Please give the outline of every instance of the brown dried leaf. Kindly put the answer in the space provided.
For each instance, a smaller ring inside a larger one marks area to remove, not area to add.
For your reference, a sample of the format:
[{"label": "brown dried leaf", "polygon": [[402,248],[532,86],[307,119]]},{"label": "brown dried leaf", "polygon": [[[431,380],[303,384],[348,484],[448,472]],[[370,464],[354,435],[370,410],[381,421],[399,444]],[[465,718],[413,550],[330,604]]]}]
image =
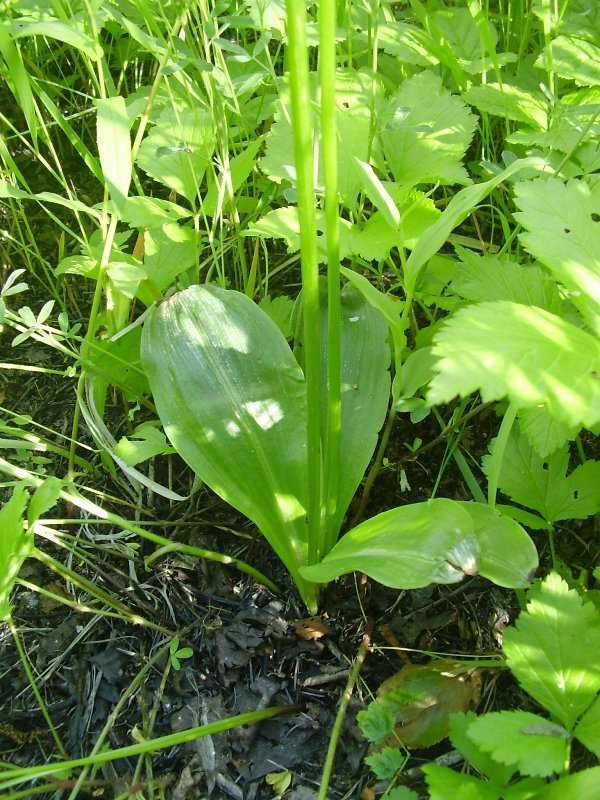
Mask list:
[{"label": "brown dried leaf", "polygon": [[317,640],[329,635],[332,633],[331,629],[317,616],[311,616],[313,617],[304,618],[294,622],[294,627],[297,635],[306,640]]},{"label": "brown dried leaf", "polygon": [[388,738],[387,744],[394,746],[398,744],[398,738],[407,747],[428,747],[446,738],[449,728],[449,718],[452,713],[468,710],[479,701],[481,686],[481,670],[449,659],[442,659],[423,665],[410,664],[380,685],[378,692],[378,701],[392,712],[397,722],[393,733]]}]

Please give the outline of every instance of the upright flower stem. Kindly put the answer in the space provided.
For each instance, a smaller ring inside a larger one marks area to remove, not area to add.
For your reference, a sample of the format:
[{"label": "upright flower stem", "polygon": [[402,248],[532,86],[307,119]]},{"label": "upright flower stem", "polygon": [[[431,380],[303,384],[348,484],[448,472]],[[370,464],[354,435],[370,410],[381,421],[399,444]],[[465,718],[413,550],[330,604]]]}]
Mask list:
[{"label": "upright flower stem", "polygon": [[325,193],[324,204],[326,228],[328,305],[327,328],[327,412],[324,455],[324,503],[325,519],[322,527],[321,556],[325,556],[336,542],[338,532],[333,525],[336,517],[339,477],[341,414],[341,384],[340,301],[338,175],[336,112],[336,31],[337,0],[323,0],[319,5],[319,66],[321,121],[321,147]]},{"label": "upright flower stem", "polygon": [[304,0],[287,0],[288,48],[289,77],[290,85],[301,248],[301,261],[304,314],[304,362],[307,397],[308,525],[308,564],[314,564],[320,560],[321,495],[321,417],[320,360],[320,321],[316,222],[314,188],[313,130],[306,34],[306,5]]}]

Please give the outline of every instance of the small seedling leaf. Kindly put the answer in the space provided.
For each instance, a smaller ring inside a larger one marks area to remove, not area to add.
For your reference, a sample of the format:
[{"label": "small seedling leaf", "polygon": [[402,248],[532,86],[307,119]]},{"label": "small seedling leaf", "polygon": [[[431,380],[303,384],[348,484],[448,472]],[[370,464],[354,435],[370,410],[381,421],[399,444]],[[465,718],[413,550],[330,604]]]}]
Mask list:
[{"label": "small seedling leaf", "polygon": [[428,399],[431,404],[450,402],[456,395],[465,396],[479,390],[484,402],[503,399],[506,395],[517,408],[531,408],[543,404],[550,414],[568,425],[593,427],[600,419],[600,386],[596,374],[600,372],[600,345],[595,337],[564,320],[539,308],[503,301],[482,303],[457,311],[436,336],[433,351],[439,358],[436,367],[438,373],[431,383]]},{"label": "small seedling leaf", "polygon": [[50,477],[45,479],[41,485],[37,488],[32,497],[28,508],[27,519],[29,527],[55,505],[60,495],[61,490],[63,487],[63,481],[55,477]]},{"label": "small seedling leaf", "polygon": [[576,590],[570,590],[565,582],[555,573],[551,573],[542,583],[534,587],[529,594],[527,608],[518,618],[514,627],[506,629],[504,635],[504,649],[509,667],[524,689],[570,731],[600,690],[600,613],[592,603],[584,603]]},{"label": "small seedling leaf", "polygon": [[367,757],[364,759],[379,780],[391,780],[400,769],[402,769],[406,761],[406,757],[397,748],[389,747],[385,747],[380,751]]},{"label": "small seedling leaf", "polygon": [[357,714],[357,721],[363,735],[368,741],[376,743],[385,739],[392,731],[394,727],[394,718],[391,711],[378,702],[371,702],[368,707]]},{"label": "small seedling leaf", "polygon": [[158,429],[152,425],[142,425],[135,433],[132,438],[128,439],[124,436],[115,447],[114,452],[117,457],[124,461],[127,466],[133,466],[155,456],[163,454],[169,454],[175,452],[173,448],[168,445],[165,435]]}]

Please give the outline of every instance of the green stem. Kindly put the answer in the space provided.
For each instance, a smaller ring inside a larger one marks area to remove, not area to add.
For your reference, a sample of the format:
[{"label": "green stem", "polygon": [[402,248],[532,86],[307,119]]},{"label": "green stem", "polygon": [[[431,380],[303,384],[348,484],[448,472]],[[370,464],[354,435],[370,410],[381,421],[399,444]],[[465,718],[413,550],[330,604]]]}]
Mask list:
[{"label": "green stem", "polygon": [[491,456],[488,477],[488,503],[493,509],[495,506],[499,480],[504,455],[511,430],[517,414],[517,407],[511,403],[508,407],[506,411],[496,438]]},{"label": "green stem", "polygon": [[341,424],[341,376],[339,231],[337,130],[336,123],[336,43],[335,37],[337,8],[337,0],[323,0],[319,5],[319,68],[321,95],[321,145],[325,193],[324,204],[326,228],[328,299],[327,334],[327,429],[325,439],[324,468],[324,487],[325,519],[323,527],[320,551],[321,557],[325,556],[334,545],[339,533],[334,524],[336,516],[338,497]]},{"label": "green stem", "polygon": [[363,636],[356,659],[351,671],[339,705],[338,712],[333,727],[330,739],[318,796],[318,800],[327,800],[327,794],[337,747],[348,705],[365,658],[370,648],[370,625]]},{"label": "green stem", "polygon": [[304,357],[307,403],[308,521],[308,564],[314,564],[320,560],[319,543],[320,535],[321,475],[320,320],[318,273],[317,240],[314,187],[313,124],[308,65],[308,47],[306,39],[306,3],[302,0],[287,0],[288,52],[288,62],[291,66],[289,74],[299,216],[301,252],[302,289],[304,302]]}]

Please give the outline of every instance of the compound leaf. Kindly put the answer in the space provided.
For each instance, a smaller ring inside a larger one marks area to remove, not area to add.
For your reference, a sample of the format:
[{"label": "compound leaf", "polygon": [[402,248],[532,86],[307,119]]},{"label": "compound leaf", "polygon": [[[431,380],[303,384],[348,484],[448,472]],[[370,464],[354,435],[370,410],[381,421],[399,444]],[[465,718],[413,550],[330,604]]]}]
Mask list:
[{"label": "compound leaf", "polygon": [[524,775],[546,777],[563,770],[570,736],[563,728],[536,714],[523,711],[503,711],[488,713],[480,716],[469,725],[467,735],[484,751],[490,753],[495,760],[512,768],[518,769]]},{"label": "compound leaf", "polygon": [[517,408],[529,408],[544,405],[550,414],[568,425],[593,427],[600,419],[600,386],[596,374],[600,372],[600,345],[595,337],[560,318],[541,309],[507,301],[482,302],[458,311],[441,329],[436,337],[433,351],[439,358],[436,368],[438,373],[431,382],[428,398],[430,404],[450,402],[456,395],[465,396],[478,390],[484,402],[499,400],[507,396]]},{"label": "compound leaf", "polygon": [[[600,484],[600,462],[591,459],[578,466],[567,476],[569,452],[566,444],[544,459],[532,447],[527,436],[514,426],[507,443],[500,472],[498,485],[502,492],[518,503],[539,512],[546,521],[553,522],[565,519],[583,519],[600,511],[600,497],[597,489]],[[492,457],[488,455],[482,459],[483,470],[488,474]],[[489,449],[494,447],[493,441]]]},{"label": "compound leaf", "polygon": [[555,573],[551,573],[543,582],[530,591],[526,610],[518,618],[514,626],[504,631],[504,650],[510,668],[524,689],[571,732],[580,716],[588,707],[600,689],[600,614],[592,603],[584,603],[578,592],[569,589],[566,583]]}]

